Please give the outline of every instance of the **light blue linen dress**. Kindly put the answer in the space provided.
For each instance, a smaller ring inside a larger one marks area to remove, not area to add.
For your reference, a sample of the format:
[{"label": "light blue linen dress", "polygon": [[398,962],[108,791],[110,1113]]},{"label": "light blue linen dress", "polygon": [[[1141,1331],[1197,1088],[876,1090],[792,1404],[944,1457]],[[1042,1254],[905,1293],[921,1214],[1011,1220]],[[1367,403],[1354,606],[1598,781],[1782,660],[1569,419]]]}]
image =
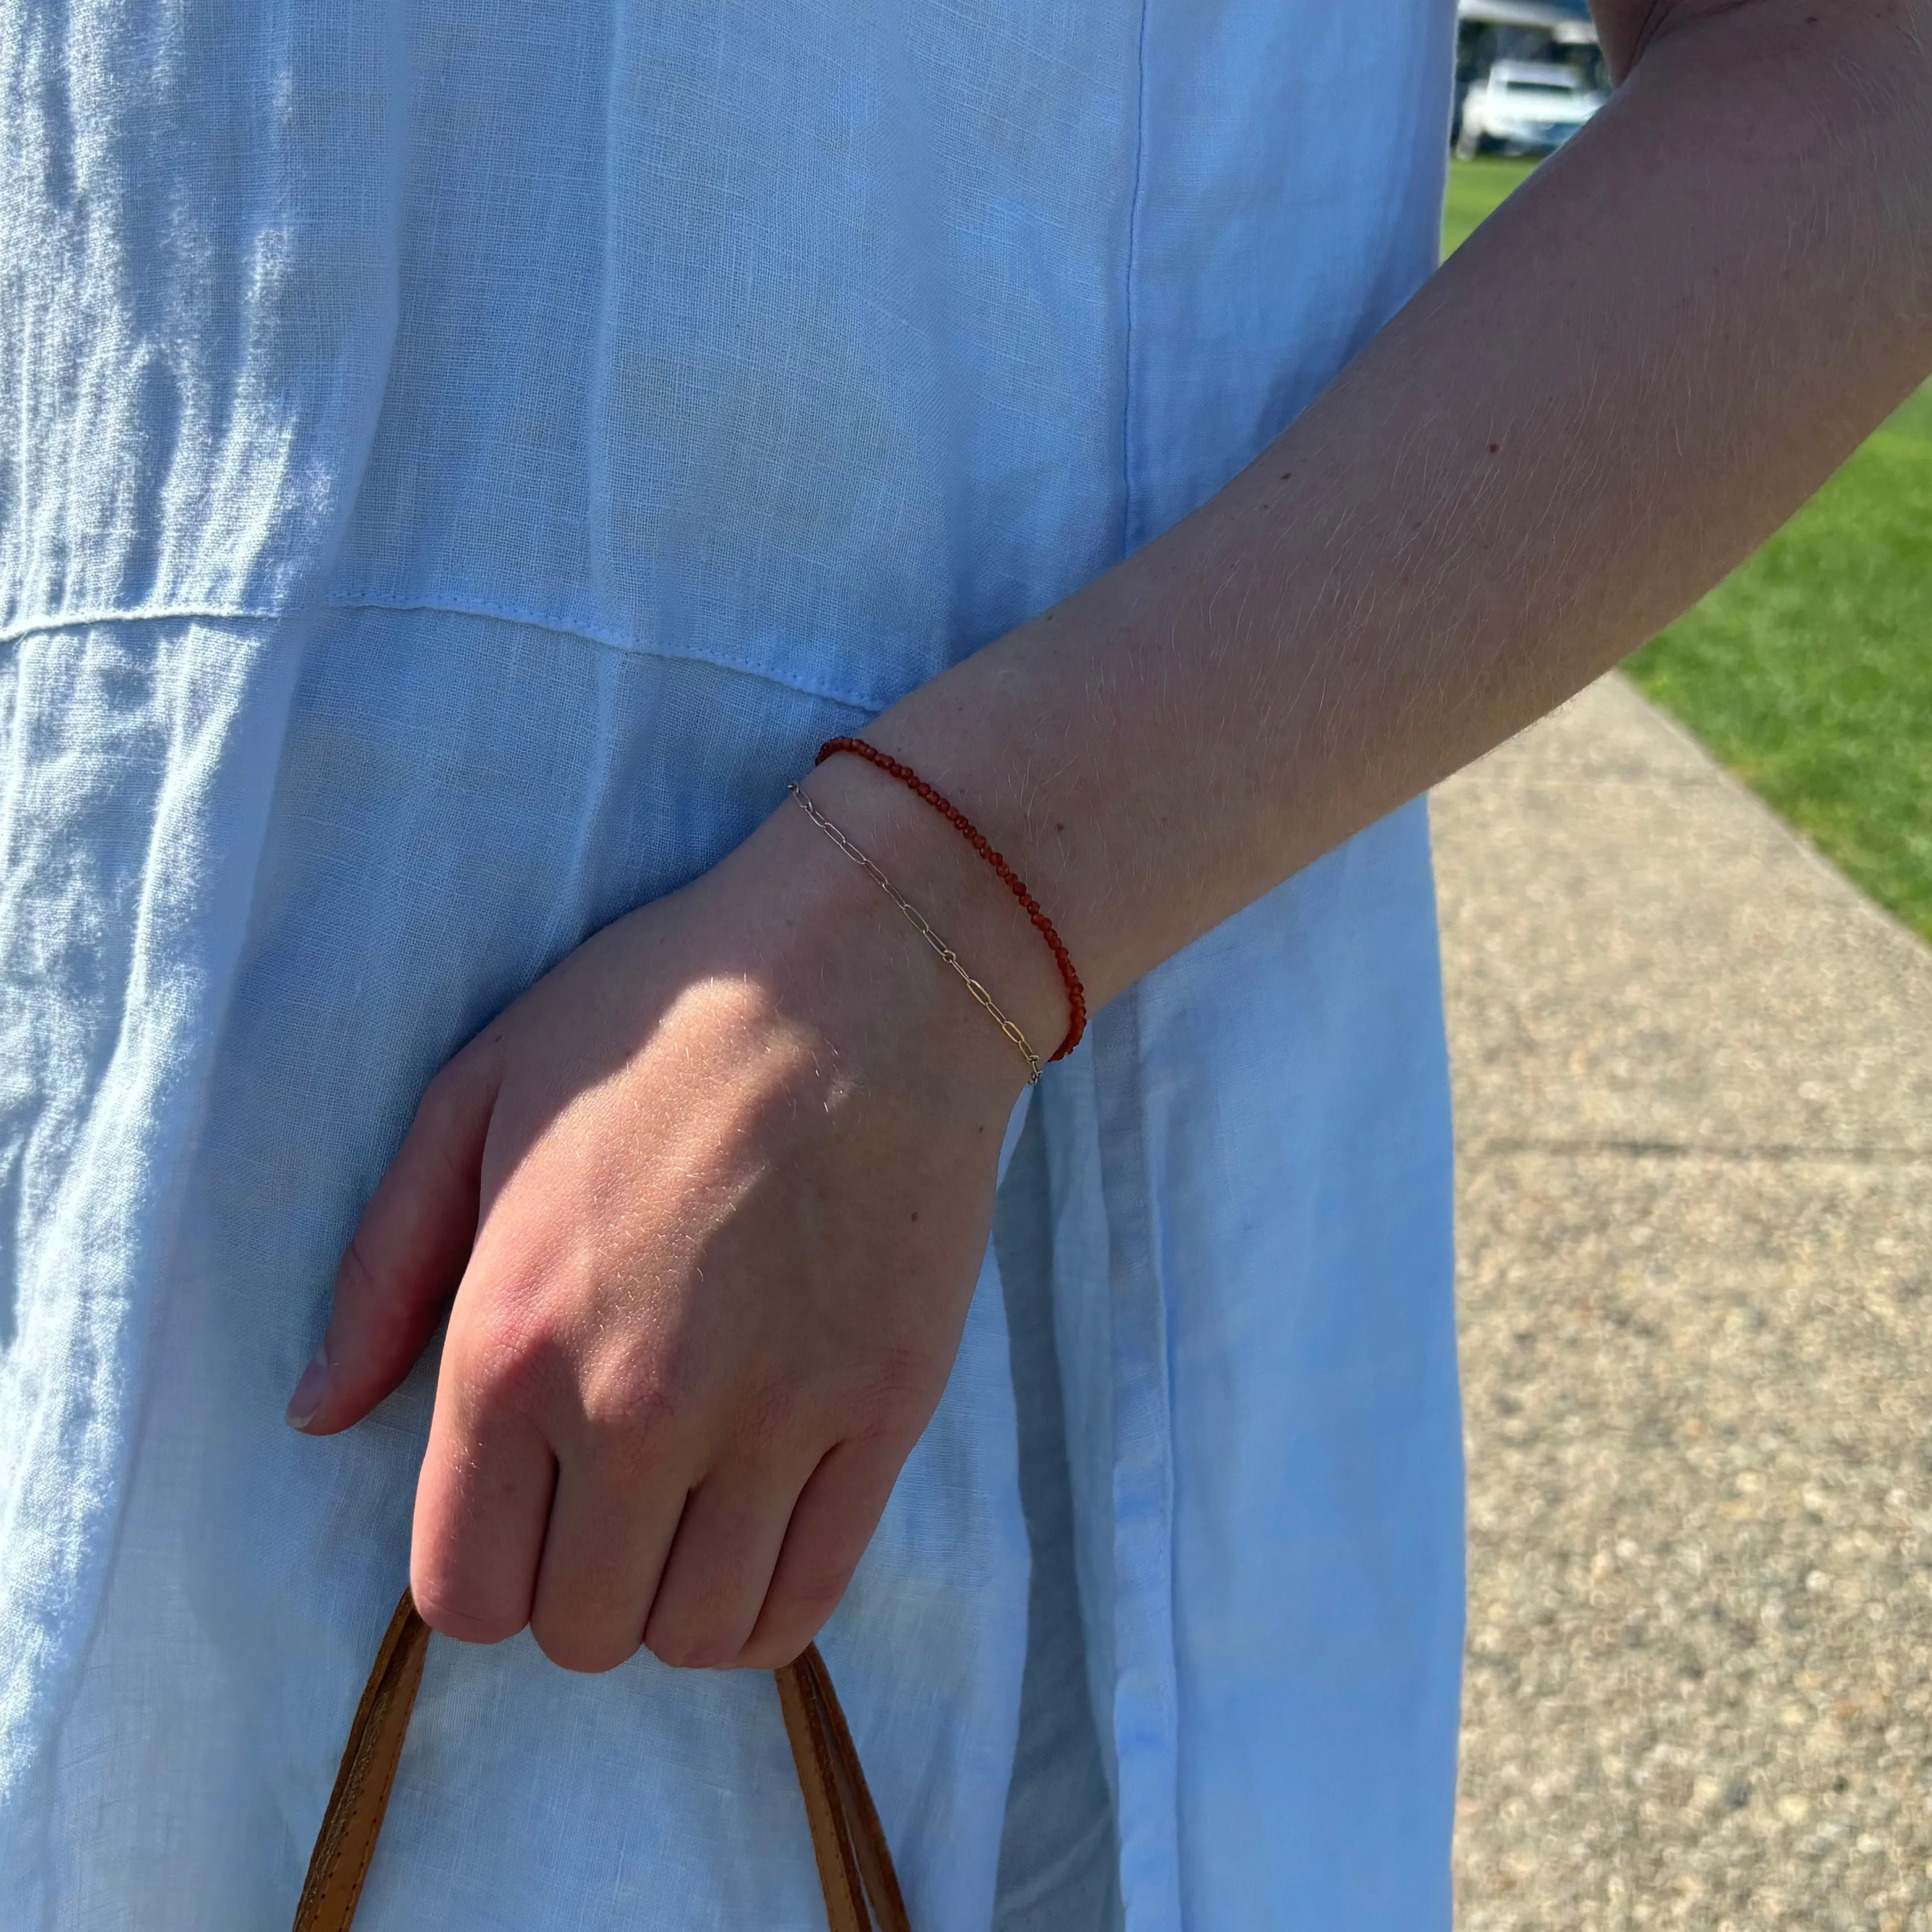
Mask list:
[{"label": "light blue linen dress", "polygon": [[[400,1581],[434,1364],[346,1438],[303,1439],[280,1412],[323,1322],[335,1257],[431,1072],[484,1019],[601,923],[710,866],[776,807],[814,747],[1084,582],[1204,498],[1268,442],[1432,266],[1450,69],[1446,0],[0,0],[0,1918],[10,1932],[253,1932],[286,1924],[364,1670]],[[1091,1738],[1118,1906],[1132,1932],[1444,1928],[1462,1598],[1447,1105],[1425,818],[1418,804],[1366,832],[1117,1000],[1038,1092],[981,1287],[948,1394],[826,1640],[923,1932],[1078,1922],[1052,1869],[1058,1832],[1091,1834],[1053,1739]],[[436,1644],[360,1922],[370,1932],[822,1926],[807,1840],[769,1677],[670,1672],[646,1657],[593,1680],[556,1672],[525,1637],[488,1652]],[[1037,1390],[1047,1351],[1059,1501],[1023,1506],[1015,1384]]]}]

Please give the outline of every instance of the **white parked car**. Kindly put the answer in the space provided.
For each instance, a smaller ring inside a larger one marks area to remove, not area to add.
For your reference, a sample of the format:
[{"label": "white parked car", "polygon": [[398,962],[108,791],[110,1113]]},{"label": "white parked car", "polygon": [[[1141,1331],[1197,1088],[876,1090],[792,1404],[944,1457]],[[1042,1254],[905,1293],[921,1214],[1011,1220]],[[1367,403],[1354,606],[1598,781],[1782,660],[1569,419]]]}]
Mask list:
[{"label": "white parked car", "polygon": [[1464,98],[1456,152],[1465,158],[1497,148],[1511,154],[1546,153],[1562,145],[1604,104],[1608,95],[1588,86],[1580,73],[1564,65],[1524,62],[1497,62],[1485,75],[1472,83]]}]

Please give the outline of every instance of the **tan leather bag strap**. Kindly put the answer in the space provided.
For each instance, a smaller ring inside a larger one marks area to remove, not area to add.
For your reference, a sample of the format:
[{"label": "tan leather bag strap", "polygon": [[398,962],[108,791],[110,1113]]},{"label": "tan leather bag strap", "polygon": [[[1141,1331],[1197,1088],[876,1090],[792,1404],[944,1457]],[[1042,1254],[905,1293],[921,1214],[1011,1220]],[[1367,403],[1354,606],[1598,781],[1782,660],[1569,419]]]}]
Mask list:
[{"label": "tan leather bag strap", "polygon": [[814,1645],[774,1674],[816,1856],[830,1932],[911,1931],[885,1836],[828,1672]]},{"label": "tan leather bag strap", "polygon": [[[782,1712],[809,1826],[831,1932],[911,1932],[891,1855],[828,1672],[814,1645],[776,1674]],[[352,1722],[296,1916],[292,1932],[350,1932],[381,1826],[421,1679],[429,1634],[406,1591],[386,1632]]]},{"label": "tan leather bag strap", "polygon": [[328,1804],[316,1840],[294,1922],[294,1932],[344,1932],[351,1925],[378,1837],[422,1672],[429,1634],[406,1591],[386,1632],[351,1726]]}]

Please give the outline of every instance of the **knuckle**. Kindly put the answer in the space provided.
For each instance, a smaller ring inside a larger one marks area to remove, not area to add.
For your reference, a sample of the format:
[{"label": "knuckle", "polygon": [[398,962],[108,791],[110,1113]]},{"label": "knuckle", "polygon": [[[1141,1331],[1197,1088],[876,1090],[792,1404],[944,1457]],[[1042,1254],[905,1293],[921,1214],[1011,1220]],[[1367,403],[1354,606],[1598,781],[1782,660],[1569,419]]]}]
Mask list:
[{"label": "knuckle", "polygon": [[647,1364],[628,1365],[615,1373],[596,1378],[584,1392],[583,1406],[590,1454],[607,1467],[620,1474],[642,1471],[662,1462],[688,1438],[698,1405],[698,1392],[676,1352],[658,1352]]},{"label": "knuckle", "polygon": [[738,1646],[729,1636],[701,1626],[673,1628],[661,1632],[654,1627],[646,1632],[645,1642],[655,1657],[670,1667],[682,1670],[705,1670],[715,1668],[732,1661]]},{"label": "knuckle", "polygon": [[734,1660],[755,1622],[756,1603],[740,1606],[729,1574],[709,1563],[660,1594],[646,1622],[642,1640],[658,1660],[674,1668],[691,1670],[713,1669]]},{"label": "knuckle", "polygon": [[784,1621],[788,1629],[803,1625],[813,1633],[831,1616],[842,1600],[850,1581],[851,1568],[842,1565],[832,1568],[807,1568],[799,1575],[786,1580],[777,1594],[782,1604]]},{"label": "knuckle", "polygon": [[795,1662],[814,1640],[830,1614],[806,1616],[788,1612],[782,1619],[775,1622],[770,1630],[754,1634],[734,1661],[742,1668],[774,1671]]},{"label": "knuckle", "polygon": [[412,1594],[418,1614],[431,1629],[461,1642],[483,1646],[497,1644],[518,1634],[526,1619],[502,1611],[494,1612],[455,1602],[422,1586],[412,1586]]},{"label": "knuckle", "polygon": [[547,1659],[560,1667],[580,1674],[603,1674],[628,1661],[640,1646],[637,1634],[584,1628],[580,1624],[548,1618],[539,1614],[531,1622],[532,1637]]},{"label": "knuckle", "polygon": [[784,1452],[799,1437],[803,1408],[796,1387],[773,1378],[751,1394],[743,1403],[731,1425],[732,1449],[734,1457],[754,1466],[765,1466],[784,1459]]},{"label": "knuckle", "polygon": [[772,1670],[794,1661],[814,1639],[838,1606],[850,1581],[850,1570],[848,1568],[821,1574],[775,1587],[758,1624],[735,1661],[744,1667]]},{"label": "knuckle", "polygon": [[471,1315],[464,1334],[464,1376],[472,1397],[484,1413],[531,1420],[566,1433],[575,1450],[620,1486],[644,1480],[678,1454],[689,1443],[704,1408],[705,1389],[686,1351],[652,1336],[647,1348],[587,1332],[580,1311],[598,1299],[552,1277],[536,1282],[514,1280],[493,1283],[487,1303]]},{"label": "knuckle", "polygon": [[412,1297],[397,1292],[392,1271],[386,1270],[380,1256],[371,1252],[367,1228],[358,1227],[343,1254],[336,1271],[334,1308],[340,1312],[352,1343],[352,1354],[366,1363],[371,1354],[400,1346],[410,1335],[414,1307]]},{"label": "knuckle", "polygon": [[777,1670],[795,1661],[811,1640],[809,1633],[796,1636],[756,1637],[748,1642],[734,1662],[740,1668],[757,1670]]},{"label": "knuckle", "polygon": [[923,1353],[910,1348],[896,1351],[878,1363],[848,1405],[848,1438],[890,1444],[908,1444],[922,1433],[937,1403],[939,1392],[930,1361]]},{"label": "knuckle", "polygon": [[486,1410],[520,1415],[542,1413],[551,1408],[568,1389],[571,1379],[568,1348],[563,1339],[545,1324],[525,1318],[513,1299],[505,1298],[476,1322],[466,1340],[466,1369],[474,1394]]},{"label": "knuckle", "polygon": [[365,1230],[358,1226],[337,1266],[335,1292],[338,1302],[351,1298],[362,1300],[374,1306],[382,1306],[386,1299],[381,1290],[380,1276],[367,1252]]}]

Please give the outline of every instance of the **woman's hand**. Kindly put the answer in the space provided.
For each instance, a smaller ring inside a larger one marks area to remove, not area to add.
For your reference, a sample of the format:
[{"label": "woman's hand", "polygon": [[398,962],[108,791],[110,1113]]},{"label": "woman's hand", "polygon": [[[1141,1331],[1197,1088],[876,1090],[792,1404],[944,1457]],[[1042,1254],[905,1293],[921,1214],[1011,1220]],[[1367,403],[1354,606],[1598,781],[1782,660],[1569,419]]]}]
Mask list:
[{"label": "woman's hand", "polygon": [[[987,1240],[1002,1130],[1026,1075],[1022,1060],[865,876],[789,806],[716,872],[595,934],[458,1054],[432,1083],[343,1261],[326,1340],[290,1407],[297,1426],[328,1433],[354,1424],[398,1383],[432,1333],[456,1285],[415,1516],[411,1587],[424,1618],[451,1636],[490,1642],[530,1625],[548,1656],[574,1670],[613,1668],[643,1644],[677,1666],[778,1665],[800,1651],[838,1600],[948,1376]],[[902,824],[901,852],[933,854],[921,827]],[[860,818],[900,809],[873,793]]]}]

